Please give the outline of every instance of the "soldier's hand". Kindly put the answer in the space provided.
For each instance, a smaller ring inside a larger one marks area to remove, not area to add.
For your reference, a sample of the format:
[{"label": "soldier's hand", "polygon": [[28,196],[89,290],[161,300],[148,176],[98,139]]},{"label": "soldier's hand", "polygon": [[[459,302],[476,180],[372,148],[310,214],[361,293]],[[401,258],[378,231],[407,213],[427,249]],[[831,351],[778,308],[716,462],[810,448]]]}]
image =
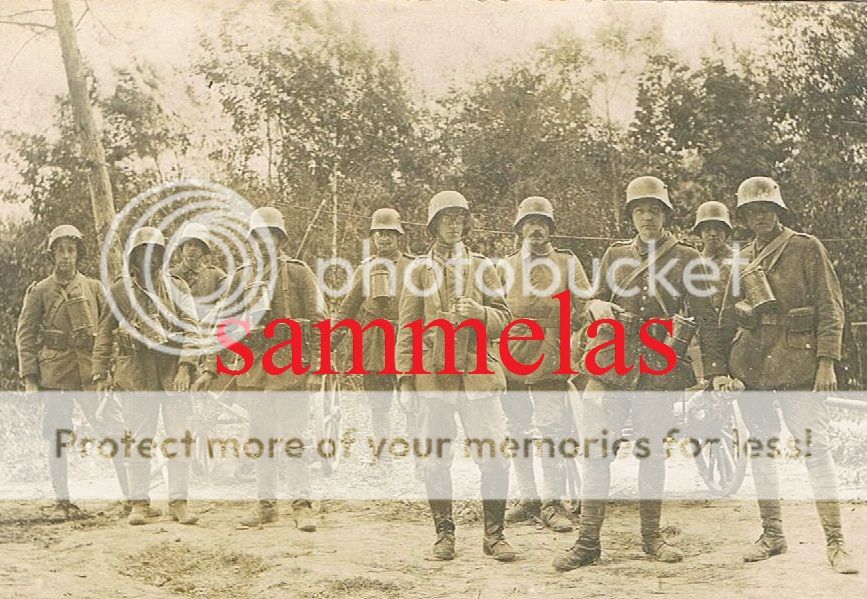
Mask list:
[{"label": "soldier's hand", "polygon": [[462,297],[457,300],[454,306],[454,312],[466,319],[478,319],[480,320],[484,318],[484,307],[472,298]]},{"label": "soldier's hand", "polygon": [[727,376],[722,375],[718,375],[713,377],[712,382],[712,387],[714,391],[727,391],[731,390],[730,385],[732,380]]},{"label": "soldier's hand", "polygon": [[594,299],[587,303],[587,310],[593,320],[612,319],[616,319],[616,314],[625,311],[622,307],[614,303],[596,299]]},{"label": "soldier's hand", "polygon": [[410,413],[414,411],[415,390],[412,380],[407,377],[407,378],[402,379],[398,395],[398,402],[401,409],[406,413]]},{"label": "soldier's hand", "polygon": [[179,366],[178,371],[174,379],[174,390],[178,392],[184,392],[189,390],[191,382],[190,368],[182,364]]},{"label": "soldier's hand", "polygon": [[111,390],[111,384],[109,378],[103,378],[95,383],[95,390],[100,393],[105,393]]},{"label": "soldier's hand", "polygon": [[827,392],[835,391],[837,388],[837,380],[833,360],[823,358],[819,360],[818,368],[815,379],[814,391]]},{"label": "soldier's hand", "polygon": [[215,377],[212,373],[208,372],[204,372],[196,378],[192,385],[191,390],[195,392],[207,391]]}]

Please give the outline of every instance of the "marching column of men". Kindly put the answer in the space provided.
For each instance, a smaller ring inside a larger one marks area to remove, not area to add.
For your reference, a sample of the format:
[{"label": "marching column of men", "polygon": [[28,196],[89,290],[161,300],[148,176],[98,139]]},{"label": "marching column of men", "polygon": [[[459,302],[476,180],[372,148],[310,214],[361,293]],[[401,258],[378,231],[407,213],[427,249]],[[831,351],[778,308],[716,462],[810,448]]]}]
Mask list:
[{"label": "marching column of men", "polygon": [[[696,383],[694,369],[681,343],[674,369],[663,375],[611,370],[590,376],[579,402],[569,405],[570,375],[557,373],[561,340],[560,305],[552,296],[571,289],[570,331],[583,328],[584,351],[610,357],[605,328],[586,331],[592,321],[618,321],[627,332],[626,361],[663,368],[636,343],[638,327],[652,319],[671,322],[672,329],[652,324],[648,333],[661,344],[697,335],[702,357],[701,371],[714,390],[732,389],[737,379],[749,390],[779,392],[781,412],[789,430],[812,430],[812,448],[805,461],[834,572],[858,572],[844,545],[835,469],[829,446],[829,412],[820,394],[836,390],[835,362],[840,361],[844,315],[841,289],[826,249],[816,238],[784,226],[789,211],[774,180],[764,177],[749,178],[738,187],[736,215],[754,237],[739,253],[727,244],[734,228],[726,205],[712,200],[698,207],[693,232],[703,240],[701,254],[668,231],[675,210],[664,181],[645,175],[628,183],[624,208],[637,233],[632,240],[611,244],[602,258],[599,278],[592,287],[580,260],[550,243],[556,228],[552,202],[534,195],[521,202],[513,225],[522,246],[497,265],[464,245],[474,223],[466,197],[455,191],[440,191],[429,200],[426,230],[432,242],[427,253],[414,259],[398,248],[403,229],[398,211],[387,208],[374,211],[369,231],[377,254],[360,266],[334,319],[385,320],[395,329],[397,375],[384,374],[385,332],[374,326],[364,334],[363,388],[370,395],[371,432],[379,441],[391,436],[391,396],[398,391],[411,435],[420,439],[455,438],[457,417],[469,439],[564,437],[577,426],[582,439],[609,431],[618,436],[630,416],[636,434],[652,441],[640,464],[637,485],[643,551],[663,563],[681,561],[684,555],[663,540],[660,525],[665,478],[665,437],[674,426],[673,397]],[[240,316],[254,323],[248,339],[255,353],[263,324],[279,317],[302,323],[310,368],[306,376],[269,376],[260,366],[230,380],[235,389],[262,393],[250,409],[250,436],[272,431],[284,436],[305,436],[310,423],[310,396],[319,359],[318,338],[308,326],[325,319],[324,301],[311,267],[282,252],[288,237],[283,214],[268,206],[250,215],[247,241],[261,263],[245,263],[229,275],[202,260],[210,251],[207,228],[192,222],[184,226],[178,244],[180,263],[167,270],[165,237],[151,226],[135,230],[125,248],[124,273],[109,289],[77,272],[85,247],[81,233],[69,224],[53,229],[46,244],[54,273],[28,288],[17,328],[19,368],[26,391],[52,390],[44,405],[43,432],[53,456],[58,428],[72,428],[73,397],[93,427],[106,435],[154,436],[161,410],[167,435],[189,435],[191,407],[188,391],[209,389],[216,375],[215,355],[203,357],[202,343],[222,318]],[[542,459],[542,493],[537,488],[533,456],[512,459],[519,501],[507,514],[510,462],[501,454],[474,454],[481,476],[484,553],[500,561],[513,561],[518,553],[505,538],[504,524],[536,518],[555,532],[570,532],[574,525],[562,505],[567,459]],[[618,443],[608,452],[585,454],[578,539],[552,563],[556,570],[567,571],[594,563],[601,555],[600,537]],[[419,464],[436,533],[431,555],[441,561],[456,557],[450,445],[444,454]],[[763,533],[743,558],[758,562],[785,552],[777,464],[772,458],[751,459]],[[129,524],[143,524],[159,513],[150,506],[150,460],[136,455],[124,462],[119,456],[113,461],[123,496],[131,507]],[[240,523],[252,527],[277,521],[277,461],[265,460],[256,463],[258,506]],[[285,469],[297,528],[314,531],[308,462],[293,458]],[[169,516],[186,525],[198,521],[188,508],[189,462],[182,458],[168,460]],[[513,319],[533,319],[544,331],[544,339],[533,339],[516,324],[506,350],[521,364],[542,364],[529,376],[505,371],[490,345]],[[771,399],[738,399],[749,434],[760,437],[778,436],[781,424]],[[58,518],[73,517],[78,511],[69,496],[66,458],[48,460]],[[697,260],[709,277],[694,277],[692,287],[684,285],[684,271]],[[666,260],[670,285],[654,285],[652,272]],[[234,314],[226,308],[237,291],[243,298],[244,314]],[[454,351],[446,353],[446,330],[432,321],[452,323]],[[153,396],[124,393],[121,407],[109,391],[157,391]],[[411,323],[421,323],[422,343],[418,354]],[[296,391],[291,408],[280,399],[281,391]],[[280,349],[281,363],[291,362],[291,343]],[[279,326],[268,342],[285,340]],[[709,280],[722,284],[710,294]]]}]

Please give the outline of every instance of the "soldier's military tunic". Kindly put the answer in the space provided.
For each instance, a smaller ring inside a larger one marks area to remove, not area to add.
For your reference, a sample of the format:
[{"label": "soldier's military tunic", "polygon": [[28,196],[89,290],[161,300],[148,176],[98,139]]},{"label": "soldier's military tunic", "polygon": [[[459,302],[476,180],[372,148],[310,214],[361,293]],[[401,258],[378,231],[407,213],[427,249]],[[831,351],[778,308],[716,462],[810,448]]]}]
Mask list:
[{"label": "soldier's military tunic", "polygon": [[[443,457],[425,459],[421,466],[429,496],[433,498],[451,497],[450,466],[456,432],[455,414],[459,415],[468,438],[501,440],[506,437],[506,426],[500,396],[505,389],[505,378],[502,366],[490,350],[491,339],[497,339],[510,320],[509,310],[502,295],[502,284],[493,263],[481,254],[469,251],[462,242],[446,251],[436,246],[428,253],[413,261],[405,290],[400,299],[400,327],[397,346],[397,370],[406,373],[413,371],[412,332],[405,326],[414,321],[428,323],[441,317],[458,323],[465,320],[454,313],[454,305],[459,297],[472,298],[484,307],[483,319],[488,337],[488,347],[480,349],[488,368],[493,374],[465,374],[449,375],[435,374],[443,369],[444,335],[436,326],[426,331],[422,341],[422,365],[427,374],[401,375],[413,377],[418,403],[419,436],[423,439],[447,438],[453,441],[444,448]],[[496,456],[481,459],[475,451],[472,455],[482,470],[482,497],[505,498],[508,486],[508,462],[499,451]],[[466,373],[476,369],[476,336],[474,331],[463,329],[456,334],[455,365],[458,372]],[[442,273],[440,285],[437,274]],[[463,261],[463,268],[455,267]]]},{"label": "soldier's military tunic", "polygon": [[[747,390],[775,390],[787,427],[795,436],[804,437],[808,428],[811,432],[810,455],[806,459],[815,496],[826,498],[836,497],[836,479],[829,449],[829,415],[823,398],[814,393],[796,393],[813,389],[819,358],[827,358],[835,361],[841,359],[844,313],[841,289],[828,253],[820,241],[813,236],[783,227],[779,235],[784,244],[761,261],[777,302],[774,308],[752,318],[737,318],[734,305],[743,298],[730,289],[722,317],[723,322],[736,322],[736,332],[732,341],[729,362],[730,375],[743,381]],[[739,402],[746,426],[753,437],[767,439],[780,435],[780,422],[771,397],[758,398],[751,394]],[[764,497],[779,496],[772,473],[756,476],[757,492]],[[742,257],[751,264],[761,250],[752,242],[743,248]],[[777,469],[772,460],[753,460],[753,471],[758,467]]]},{"label": "soldier's military tunic", "polygon": [[[92,351],[98,322],[101,316],[108,311],[103,287],[99,281],[77,273],[69,282],[62,281],[54,274],[30,286],[26,292],[18,322],[16,339],[21,379],[35,377],[40,390],[66,392],[44,394],[42,433],[45,439],[54,443],[58,429],[72,429],[74,402],[78,404],[90,425],[102,436],[119,436],[123,431],[123,423],[119,408],[114,402],[104,405],[98,420],[99,399],[93,391],[92,376]],[[50,463],[55,491],[59,499],[67,499],[69,494],[65,471],[66,458],[64,454],[62,465]],[[54,473],[56,467],[64,468],[59,478]],[[49,460],[57,454],[52,449]],[[125,481],[121,479],[121,487],[125,487]]]},{"label": "soldier's military tunic", "polygon": [[[723,300],[726,294],[726,289],[729,284],[734,261],[739,258],[731,246],[724,244],[720,250],[712,254],[705,248],[700,255],[707,265],[707,275],[713,278],[708,282],[714,289],[711,299],[713,305],[718,314],[721,313]],[[697,340],[693,340],[690,349],[690,357],[693,361],[694,370],[698,379],[706,378],[703,369]],[[733,330],[721,330],[717,333],[720,339],[726,340],[732,338]]]},{"label": "soldier's military tunic", "polygon": [[[310,397],[306,390],[309,375],[298,376],[289,371],[277,376],[269,374],[261,366],[261,356],[269,348],[289,338],[291,334],[286,326],[278,326],[272,339],[266,339],[261,332],[267,323],[275,319],[291,318],[302,324],[304,331],[304,363],[310,365],[310,373],[319,368],[320,337],[316,331],[311,331],[310,326],[325,319],[323,298],[317,284],[316,276],[304,262],[281,255],[276,265],[269,265],[263,275],[266,280],[274,279],[272,294],[268,301],[268,310],[244,341],[253,350],[257,362],[247,373],[233,377],[237,390],[244,392],[261,392],[296,391],[289,396],[265,393],[255,398],[250,408],[249,434],[251,438],[266,439],[271,437],[294,438],[306,438],[310,424]],[[306,451],[304,456],[288,459],[285,463],[286,479],[294,502],[309,505],[310,485],[308,456]],[[256,459],[257,489],[259,500],[277,500],[278,469],[276,459]],[[253,265],[243,264],[233,274],[226,291],[227,298],[240,288],[251,289]],[[292,361],[292,347],[285,347],[275,352],[274,361],[279,367]],[[224,351],[222,358],[226,364],[233,364],[234,355]],[[207,370],[217,372],[213,355]],[[229,306],[218,306],[224,316],[231,311]],[[213,322],[218,325],[222,317]],[[234,368],[239,366],[236,360]]]},{"label": "soldier's military tunic", "polygon": [[[684,283],[684,272],[690,267],[696,275],[704,274],[698,250],[674,240],[668,231],[655,242],[655,255],[648,257],[650,247],[637,236],[631,241],[616,243],[608,248],[602,259],[593,298],[616,303],[628,313],[636,315],[640,324],[652,318],[666,319],[683,312],[694,318],[697,326],[706,377],[725,373],[725,346],[718,338],[717,314],[708,295],[691,295]],[[624,388],[637,390],[633,397],[623,393],[611,398],[612,385],[594,378],[589,381],[580,404],[579,424],[582,438],[601,438],[606,430],[616,439],[631,413],[636,437],[648,439],[650,455],[641,460],[642,479],[641,492],[647,496],[660,497],[664,487],[664,437],[674,424],[673,403],[678,396],[658,393],[649,398],[640,391],[675,391],[684,389],[682,374],[675,371],[667,375],[638,374],[638,333],[635,329],[631,341],[627,339],[627,360],[634,360],[634,370],[621,379],[633,379],[633,383]],[[582,495],[596,499],[608,498],[610,481],[609,468],[614,455],[610,450],[604,456],[597,446],[586,461]],[[654,273],[660,273],[653,293],[650,270],[646,269],[629,284],[628,278],[639,265],[648,262],[654,264]],[[700,279],[693,283],[701,292],[707,283]],[[642,529],[653,530],[654,524],[643,519]],[[678,360],[680,368],[691,371],[689,365]],[[667,333],[655,331],[652,335],[662,339]],[[664,277],[670,284],[670,288],[658,281]],[[660,256],[660,249],[671,246],[667,252]],[[602,361],[603,351],[599,355],[600,366],[607,366]],[[613,290],[608,278],[614,282]]]},{"label": "soldier's military tunic", "polygon": [[[396,250],[390,254],[367,258],[354,274],[351,287],[333,319],[335,323],[345,319],[354,319],[364,326],[376,319],[387,319],[394,327],[396,339],[400,298],[403,291],[403,279],[406,268],[413,258]],[[364,375],[362,380],[365,391],[370,392],[372,429],[375,436],[381,438],[388,435],[390,431],[389,413],[391,406],[391,398],[397,382],[397,376],[377,374],[385,368],[385,335],[377,326],[364,333],[362,342],[363,368],[372,374]],[[394,281],[389,276],[390,297],[377,299],[370,296],[372,272],[387,271],[384,259],[389,261],[395,268]],[[355,357],[350,355],[349,362]]]},{"label": "soldier's military tunic", "polygon": [[[195,307],[187,285],[184,281],[161,270],[154,275],[155,291],[150,292],[143,288],[134,276],[119,277],[108,291],[120,314],[120,320],[112,310],[105,310],[100,319],[93,351],[93,373],[95,377],[111,376],[112,388],[121,392],[124,420],[131,435],[138,440],[155,436],[161,410],[166,436],[182,439],[190,429],[191,405],[188,395],[174,393],[174,380],[180,367],[189,367],[191,379],[195,376],[200,340],[198,324],[194,317]],[[150,477],[150,460],[134,450],[127,465],[131,500],[144,501],[149,499]],[[189,461],[181,450],[178,456],[167,460],[169,500],[187,499],[189,482]],[[180,351],[179,355],[167,353],[156,347],[148,347],[134,336],[135,330],[151,340],[165,333],[171,346]],[[146,323],[135,309],[137,305],[149,315],[159,313],[158,304],[175,315],[184,328],[162,316],[159,325]],[[118,354],[112,369],[112,344],[117,342]]]},{"label": "soldier's military tunic", "polygon": [[[531,319],[543,328],[545,339],[540,341],[531,340],[511,341],[508,350],[514,359],[524,364],[532,364],[542,358],[540,367],[528,376],[506,370],[507,390],[502,399],[510,434],[514,439],[529,439],[536,431],[544,438],[559,440],[574,432],[567,394],[569,374],[554,374],[560,367],[560,303],[552,297],[568,289],[573,290],[569,330],[580,323],[586,302],[590,293],[590,284],[582,264],[572,252],[549,246],[545,253],[533,254],[524,246],[497,265],[502,279],[508,285],[505,291],[506,301],[513,319]],[[543,460],[543,495],[550,500],[559,500],[564,491],[562,469],[550,460]],[[531,455],[529,459],[525,457],[516,458],[515,471],[521,498],[536,499],[535,477]],[[512,336],[530,336],[529,327],[517,325],[510,330]]]},{"label": "soldier's military tunic", "polygon": [[191,268],[182,261],[169,269],[170,274],[184,280],[187,284],[196,306],[196,317],[200,322],[213,309],[217,301],[222,296],[227,276],[223,270],[216,266],[200,263],[196,268]]}]

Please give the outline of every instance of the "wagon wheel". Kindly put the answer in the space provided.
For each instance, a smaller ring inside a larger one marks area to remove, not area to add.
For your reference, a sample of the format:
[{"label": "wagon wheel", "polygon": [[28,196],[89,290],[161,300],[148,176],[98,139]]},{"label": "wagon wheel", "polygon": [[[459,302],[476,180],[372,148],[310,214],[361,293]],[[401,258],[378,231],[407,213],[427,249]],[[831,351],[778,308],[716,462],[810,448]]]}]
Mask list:
[{"label": "wagon wheel", "polygon": [[713,413],[708,415],[703,427],[705,439],[718,439],[720,442],[706,443],[700,452],[694,458],[697,469],[711,494],[721,497],[726,497],[735,494],[742,484],[746,471],[748,456],[741,448],[748,435],[737,402],[729,398],[720,398],[715,403]]}]

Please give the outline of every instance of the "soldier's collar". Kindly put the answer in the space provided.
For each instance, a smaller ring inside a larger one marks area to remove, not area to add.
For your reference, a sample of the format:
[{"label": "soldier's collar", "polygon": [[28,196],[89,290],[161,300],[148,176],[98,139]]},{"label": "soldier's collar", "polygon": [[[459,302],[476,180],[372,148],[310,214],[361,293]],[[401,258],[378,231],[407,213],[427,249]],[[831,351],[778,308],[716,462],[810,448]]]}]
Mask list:
[{"label": "soldier's collar", "polygon": [[79,277],[82,276],[80,272],[76,270],[72,277],[68,280],[64,280],[59,277],[55,271],[52,272],[52,276],[57,284],[62,287],[67,287],[78,280]]},{"label": "soldier's collar", "polygon": [[520,251],[521,253],[522,259],[526,260],[537,257],[539,258],[549,256],[553,253],[555,248],[553,246],[550,242],[547,243],[545,252],[539,253],[535,253],[531,251],[529,243],[522,242]]},{"label": "soldier's collar", "polygon": [[706,247],[702,252],[702,256],[709,259],[726,258],[730,258],[733,254],[733,248],[726,243],[722,245],[720,249],[716,252],[712,254],[706,251]]},{"label": "soldier's collar", "polygon": [[[650,245],[642,240],[637,234],[632,243],[632,247],[637,253],[643,257],[648,255]],[[658,248],[668,240],[671,235],[670,231],[665,230],[659,238],[655,239],[652,243],[655,248]]]},{"label": "soldier's collar", "polygon": [[452,260],[459,260],[467,253],[464,243],[460,241],[452,247],[446,247],[437,241],[432,245],[431,252],[432,256]]}]

